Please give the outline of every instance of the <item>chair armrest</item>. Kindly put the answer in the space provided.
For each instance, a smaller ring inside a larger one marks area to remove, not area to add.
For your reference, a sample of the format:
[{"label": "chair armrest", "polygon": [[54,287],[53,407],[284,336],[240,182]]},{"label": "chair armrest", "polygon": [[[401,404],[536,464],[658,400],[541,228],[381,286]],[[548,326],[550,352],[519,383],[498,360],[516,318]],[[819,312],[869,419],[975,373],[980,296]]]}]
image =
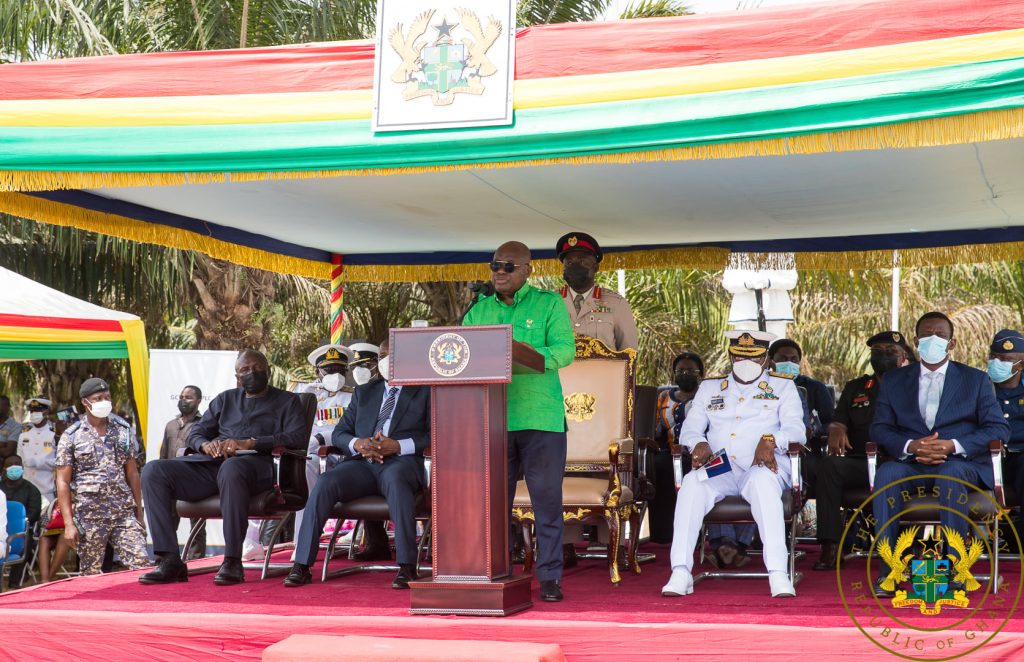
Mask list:
[{"label": "chair armrest", "polygon": [[801,464],[802,460],[801,453],[805,448],[804,444],[796,442],[791,442],[788,447],[787,453],[789,457],[791,474],[790,481],[790,485],[793,495],[793,510],[795,514],[802,506],[802,477]]},{"label": "chair armrest", "polygon": [[637,470],[636,472],[639,478],[646,480],[646,475],[648,455],[651,452],[658,452],[660,449],[659,445],[652,438],[640,438],[636,440],[635,461]]},{"label": "chair armrest", "polygon": [[283,457],[287,455],[305,460],[307,458],[307,454],[305,450],[298,450],[289,448],[285,446],[276,446],[271,450],[274,466],[274,483],[273,487],[278,505],[286,503],[281,486],[281,462]]},{"label": "chair armrest", "polygon": [[672,457],[672,461],[674,482],[676,490],[680,489],[684,474],[683,459],[684,450],[681,445],[672,443],[670,447]]},{"label": "chair armrest", "polygon": [[196,452],[190,447],[184,447],[177,449],[175,457],[183,457],[187,455],[195,454]]},{"label": "chair armrest", "polygon": [[321,475],[326,472],[327,458],[331,455],[342,455],[343,451],[338,447],[331,445],[322,445],[317,450],[317,455],[319,459],[319,466]]},{"label": "chair armrest", "polygon": [[629,437],[615,439],[610,443],[609,450],[609,460],[612,461],[611,451],[613,446],[617,448],[616,466],[614,470],[618,473],[620,484],[624,484],[633,489],[633,476],[636,458],[634,453],[635,443],[633,439]]},{"label": "chair armrest", "polygon": [[1002,441],[998,440],[993,440],[989,442],[989,451],[993,467],[994,481],[994,492],[996,501],[1002,508],[1006,507],[1003,472],[1002,467],[1002,460],[1005,454],[1005,447]]},{"label": "chair armrest", "polygon": [[878,459],[878,445],[874,442],[867,442],[865,447],[867,459],[868,469],[869,491],[874,492],[875,479]]},{"label": "chair armrest", "polygon": [[425,481],[426,488],[429,490],[431,486],[431,478],[432,456],[431,447],[428,446],[423,453],[424,459]]}]

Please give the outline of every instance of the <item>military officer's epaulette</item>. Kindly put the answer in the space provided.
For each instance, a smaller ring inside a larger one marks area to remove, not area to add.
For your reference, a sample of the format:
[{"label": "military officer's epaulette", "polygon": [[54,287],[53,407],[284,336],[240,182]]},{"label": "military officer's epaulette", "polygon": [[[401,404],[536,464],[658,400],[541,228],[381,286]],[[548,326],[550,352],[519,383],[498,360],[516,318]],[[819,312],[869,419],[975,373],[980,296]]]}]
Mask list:
[{"label": "military officer's epaulette", "polygon": [[82,425],[83,419],[80,418],[64,430],[64,434],[72,434],[76,432]]},{"label": "military officer's epaulette", "polygon": [[355,387],[346,385],[341,388],[341,392],[349,393],[353,393],[354,392],[354,388]]},{"label": "military officer's epaulette", "polygon": [[727,379],[728,375],[724,375],[722,376],[718,376],[706,377],[702,380],[706,382],[723,380]]},{"label": "military officer's epaulette", "polygon": [[773,371],[768,371],[769,376],[779,378],[792,380],[796,378],[793,374],[780,373]]},{"label": "military officer's epaulette", "polygon": [[115,414],[109,414],[108,420],[122,427],[130,429],[131,425],[128,421],[121,417]]},{"label": "military officer's epaulette", "polygon": [[27,432],[31,430],[33,426],[30,424],[23,424],[21,428],[21,432]]}]

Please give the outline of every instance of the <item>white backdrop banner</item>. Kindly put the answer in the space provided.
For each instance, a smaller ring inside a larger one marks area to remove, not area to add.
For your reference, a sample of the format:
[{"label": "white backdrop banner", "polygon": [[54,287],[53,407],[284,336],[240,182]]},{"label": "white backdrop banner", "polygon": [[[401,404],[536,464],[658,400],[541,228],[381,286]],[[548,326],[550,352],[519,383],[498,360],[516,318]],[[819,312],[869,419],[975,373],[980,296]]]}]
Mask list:
[{"label": "white backdrop banner", "polygon": [[512,124],[512,87],[515,59],[515,2],[511,0],[416,0],[378,0],[376,57],[375,64],[373,129],[377,132]]},{"label": "white backdrop banner", "polygon": [[[182,350],[162,350],[152,349],[150,353],[149,416],[147,435],[147,463],[158,458],[166,424],[178,415],[177,402],[182,389],[188,385],[195,385],[201,389],[203,396],[200,413],[205,413],[209,402],[221,392],[236,387],[234,368],[237,352],[230,351]],[[218,520],[207,523],[207,546],[223,546],[222,529]],[[184,544],[189,528],[188,520],[184,520],[179,527],[179,542]]]}]

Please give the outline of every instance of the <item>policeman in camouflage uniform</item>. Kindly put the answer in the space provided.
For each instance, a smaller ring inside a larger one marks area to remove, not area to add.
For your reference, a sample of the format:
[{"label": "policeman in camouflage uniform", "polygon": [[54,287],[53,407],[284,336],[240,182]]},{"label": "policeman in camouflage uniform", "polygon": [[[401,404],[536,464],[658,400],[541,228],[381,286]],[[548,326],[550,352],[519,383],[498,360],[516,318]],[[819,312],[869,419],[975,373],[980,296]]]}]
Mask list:
[{"label": "policeman in camouflage uniform", "polygon": [[599,264],[603,258],[603,252],[595,239],[590,234],[573,232],[563,236],[556,242],[556,253],[564,268],[563,275],[566,285],[560,290],[573,326],[574,335],[592,337],[600,340],[613,350],[638,349],[638,334],[635,321],[628,301],[616,292],[605,289],[594,283]]},{"label": "policeman in camouflage uniform", "polygon": [[66,526],[64,535],[71,546],[77,547],[83,574],[100,574],[105,548],[109,542],[129,569],[137,569],[149,565],[146,550],[146,534],[142,524],[141,483],[135,456],[137,451],[136,442],[129,424],[119,417],[111,415],[110,387],[103,379],[91,378],[82,383],[79,396],[87,414],[66,430],[58,443],[56,461],[58,503],[65,522],[74,522],[73,526]]}]

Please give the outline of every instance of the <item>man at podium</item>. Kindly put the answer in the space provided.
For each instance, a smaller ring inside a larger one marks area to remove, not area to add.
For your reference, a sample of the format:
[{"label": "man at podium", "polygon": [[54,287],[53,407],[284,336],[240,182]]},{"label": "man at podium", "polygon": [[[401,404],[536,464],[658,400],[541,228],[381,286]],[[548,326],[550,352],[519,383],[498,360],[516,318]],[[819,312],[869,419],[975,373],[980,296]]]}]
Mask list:
[{"label": "man at podium", "polygon": [[512,324],[513,340],[528,344],[544,357],[545,369],[542,374],[516,374],[507,388],[509,503],[511,509],[519,476],[525,478],[534,510],[538,552],[536,570],[543,601],[560,601],[563,596],[561,589],[563,524],[562,481],[566,456],[566,425],[562,390],[557,370],[571,364],[575,354],[575,340],[567,309],[558,293],[535,288],[525,283],[532,272],[530,249],[520,242],[506,242],[497,249],[490,264],[495,294],[481,298],[466,314],[463,322],[466,326]]}]

